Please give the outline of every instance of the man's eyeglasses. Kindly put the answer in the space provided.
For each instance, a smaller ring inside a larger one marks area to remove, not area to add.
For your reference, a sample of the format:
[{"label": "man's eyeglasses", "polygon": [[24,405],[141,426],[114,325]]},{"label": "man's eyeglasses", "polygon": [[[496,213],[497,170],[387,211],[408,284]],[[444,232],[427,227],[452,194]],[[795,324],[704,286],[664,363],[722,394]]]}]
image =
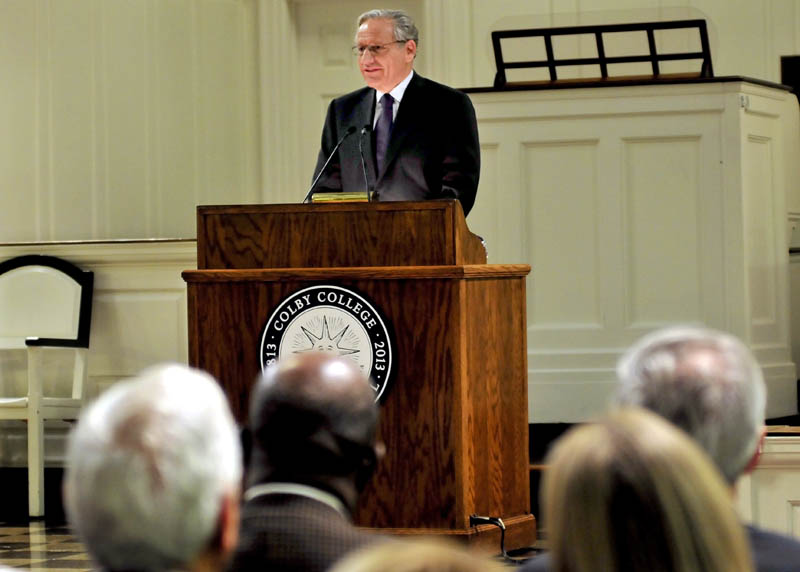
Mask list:
[{"label": "man's eyeglasses", "polygon": [[396,41],[381,45],[365,45],[353,46],[352,49],[353,54],[358,57],[362,57],[367,52],[369,52],[371,56],[375,57],[384,53],[388,48],[390,46],[394,44],[406,44],[405,40],[401,41]]}]

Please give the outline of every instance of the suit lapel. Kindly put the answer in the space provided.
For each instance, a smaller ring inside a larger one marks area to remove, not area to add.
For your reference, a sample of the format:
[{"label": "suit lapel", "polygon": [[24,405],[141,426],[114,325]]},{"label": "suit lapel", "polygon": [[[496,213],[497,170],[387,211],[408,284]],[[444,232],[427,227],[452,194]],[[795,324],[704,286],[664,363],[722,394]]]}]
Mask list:
[{"label": "suit lapel", "polygon": [[354,114],[356,122],[356,127],[360,130],[365,126],[372,126],[374,116],[375,100],[375,89],[367,89],[361,101],[357,104],[356,109]]},{"label": "suit lapel", "polygon": [[401,100],[397,115],[395,119],[387,150],[383,171],[378,174],[378,180],[382,178],[402,146],[403,141],[412,129],[413,129],[415,118],[419,119],[418,107],[421,103],[419,92],[422,79],[415,71]]},{"label": "suit lapel", "polygon": [[[372,129],[374,115],[375,101],[375,89],[369,89],[365,91],[365,95],[355,109],[354,116],[359,133],[357,135],[361,140],[364,159],[366,165],[368,180],[376,181],[377,177],[375,162],[375,156],[372,136],[362,136],[361,129],[365,126],[369,126],[370,130]],[[360,157],[358,159],[360,163]]]}]

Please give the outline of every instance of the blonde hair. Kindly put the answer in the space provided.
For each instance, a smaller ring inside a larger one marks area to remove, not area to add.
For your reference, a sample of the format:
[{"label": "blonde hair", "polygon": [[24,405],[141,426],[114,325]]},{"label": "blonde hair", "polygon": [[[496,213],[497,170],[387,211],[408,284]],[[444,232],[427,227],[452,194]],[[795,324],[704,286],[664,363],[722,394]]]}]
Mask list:
[{"label": "blonde hair", "polygon": [[425,540],[392,541],[370,544],[365,548],[352,553],[340,561],[330,572],[500,572],[506,568],[499,563],[479,555],[473,554],[450,542],[439,540]]},{"label": "blonde hair", "polygon": [[547,460],[549,467],[544,476],[543,489],[544,513],[554,572],[580,572],[592,570],[692,571],[751,570],[753,565],[743,528],[733,510],[730,492],[717,470],[698,446],[682,432],[657,416],[644,410],[629,408],[619,410],[597,422],[576,427],[557,443]]}]

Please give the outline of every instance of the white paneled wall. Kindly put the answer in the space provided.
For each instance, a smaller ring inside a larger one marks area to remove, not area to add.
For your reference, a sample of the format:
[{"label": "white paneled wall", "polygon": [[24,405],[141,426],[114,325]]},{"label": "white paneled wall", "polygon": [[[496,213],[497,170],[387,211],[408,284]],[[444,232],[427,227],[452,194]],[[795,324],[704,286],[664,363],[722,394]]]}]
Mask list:
[{"label": "white paneled wall", "polygon": [[673,323],[698,323],[733,332],[752,347],[764,369],[770,393],[768,416],[790,415],[796,411],[795,373],[789,338],[786,193],[800,191],[800,174],[791,158],[800,135],[797,101],[785,91],[735,81],[720,83],[472,94],[490,177],[481,179],[477,205],[469,219],[470,228],[488,240],[490,263],[525,262],[533,267],[527,282],[529,393],[529,415],[532,422],[580,421],[603,410],[615,385],[614,365],[622,351],[644,333]]},{"label": "white paneled wall", "polygon": [[[127,378],[156,363],[168,361],[188,362],[187,306],[186,287],[181,277],[182,270],[196,268],[196,244],[194,240],[177,241],[146,241],[0,246],[0,260],[26,254],[47,254],[67,259],[85,270],[92,270],[95,275],[92,324],[88,362],[89,381],[86,398],[91,399],[115,382]],[[0,465],[24,465],[26,428],[22,422],[5,422],[0,431]],[[5,396],[10,391],[24,392],[24,369],[26,365],[23,351],[21,359],[10,358],[0,361],[0,388]],[[48,444],[45,451],[48,464],[59,464],[63,456],[63,439],[66,429],[64,423],[54,423],[48,430]],[[70,380],[53,375],[47,385],[56,391],[62,389]],[[53,361],[57,372],[59,355]]]},{"label": "white paneled wall", "polygon": [[195,204],[252,202],[260,199],[260,159],[255,2],[235,0],[1,0],[0,5],[0,74],[4,78],[0,98],[0,195],[0,242],[195,236]]},{"label": "white paneled wall", "polygon": [[[324,100],[362,84],[348,51],[352,38],[352,21],[360,11],[375,5],[366,0],[340,1],[332,12],[330,0],[1,0],[0,5],[0,71],[5,80],[0,95],[0,241],[172,237],[193,237],[195,204],[293,201],[308,185],[318,143]],[[490,86],[495,72],[489,34],[494,29],[706,17],[708,21],[716,75],[740,75],[779,81],[779,56],[800,52],[800,7],[795,0],[695,0],[678,3],[666,0],[493,0],[405,0],[398,4],[416,15],[421,31],[419,70],[433,78],[458,87]],[[579,42],[563,46],[567,54],[579,54],[591,48]],[[345,73],[337,66],[321,64],[344,61]]]}]

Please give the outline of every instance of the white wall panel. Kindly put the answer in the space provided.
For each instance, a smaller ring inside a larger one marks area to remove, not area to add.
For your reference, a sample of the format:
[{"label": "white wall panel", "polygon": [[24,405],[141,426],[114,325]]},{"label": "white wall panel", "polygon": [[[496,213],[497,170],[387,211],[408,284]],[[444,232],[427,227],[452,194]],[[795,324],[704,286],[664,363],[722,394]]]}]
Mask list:
[{"label": "white wall panel", "polygon": [[535,270],[527,281],[528,328],[600,328],[602,322],[598,276],[599,255],[598,222],[597,139],[541,143],[522,142],[523,195],[526,206],[528,230],[526,260],[530,261]]},{"label": "white wall panel", "polygon": [[753,328],[764,326],[774,326],[776,321],[776,254],[773,247],[775,241],[774,198],[770,193],[762,193],[761,188],[772,188],[774,184],[773,177],[774,167],[771,142],[768,138],[749,135],[744,143],[747,148],[745,154],[750,158],[743,166],[743,176],[746,188],[751,191],[744,195],[745,252],[747,260],[751,261],[748,272],[750,310]]},{"label": "white wall panel", "polygon": [[[492,244],[520,244],[522,259],[500,252],[494,260],[524,262],[533,266],[528,282],[529,411],[533,422],[579,421],[606,408],[618,356],[636,339],[654,328],[677,323],[697,323],[730,331],[750,344],[763,367],[770,394],[767,415],[776,416],[794,413],[796,400],[795,373],[788,346],[787,283],[781,277],[787,270],[784,194],[800,180],[794,171],[786,170],[784,157],[799,135],[785,135],[783,122],[797,123],[795,103],[782,91],[733,82],[698,86],[663,86],[643,88],[569,89],[526,92],[473,94],[482,138],[493,146],[492,161],[503,167],[491,170],[491,184],[507,192],[502,201],[524,213],[521,223],[513,213],[506,224],[489,223],[497,212],[472,214],[468,224]],[[770,139],[772,150],[767,158],[749,135]],[[751,301],[755,295],[762,307],[757,328]],[[739,95],[750,96],[750,110],[743,114]],[[482,183],[478,194],[495,191]],[[755,280],[748,268],[760,269]]]},{"label": "white wall panel", "polygon": [[[484,239],[489,262],[496,264],[498,253],[509,253],[515,251],[515,246],[521,243],[520,237],[523,231],[517,224],[517,233],[502,233],[497,230],[519,216],[519,210],[517,202],[518,194],[508,187],[506,178],[500,176],[501,170],[502,152],[499,145],[483,139],[481,143],[481,171],[479,187],[474,206],[469,218],[469,228]],[[489,235],[498,239],[489,238]]]},{"label": "white wall panel", "polygon": [[[746,135],[742,140],[742,176],[747,193],[743,196],[745,235],[745,250],[747,254],[747,295],[750,308],[749,339],[764,370],[769,396],[768,415],[776,410],[776,402],[796,404],[796,391],[780,380],[797,377],[785,356],[791,354],[790,323],[786,318],[789,299],[787,288],[789,277],[784,255],[790,244],[787,234],[787,204],[793,203],[798,192],[796,150],[793,146],[795,134],[786,131],[786,119],[777,117],[769,97],[759,96],[757,90],[752,94],[747,94],[740,104],[743,110],[742,123]],[[793,113],[797,113],[797,105],[787,107]],[[769,193],[768,188],[778,192]]]},{"label": "white wall panel", "polygon": [[415,14],[425,26],[421,31],[421,41],[425,41],[424,50],[427,76],[436,81],[459,88],[474,86],[472,59],[474,50],[472,32],[474,11],[470,2],[463,0],[422,1],[424,8],[422,16]]},{"label": "white wall panel", "polygon": [[295,6],[290,1],[258,0],[259,76],[259,100],[261,112],[261,136],[263,144],[261,201],[269,203],[298,201],[298,189],[303,189],[308,183],[310,175],[303,172],[300,144],[303,119],[307,114],[315,114],[315,109],[302,107],[298,96],[300,71],[298,63]]},{"label": "white wall panel", "polygon": [[93,342],[90,374],[103,377],[124,377],[151,364],[166,361],[187,361],[187,333],[185,325],[181,320],[185,317],[186,305],[185,293],[181,291],[146,291],[130,292],[98,289],[95,300],[98,317],[93,326],[99,333]]},{"label": "white wall panel", "polygon": [[[153,177],[155,225],[159,229],[168,229],[171,220],[182,236],[192,236],[195,214],[192,205],[201,203],[200,182],[204,178],[201,174],[200,139],[200,111],[198,103],[198,84],[201,73],[199,67],[197,20],[198,3],[193,0],[176,0],[163,5],[153,23],[153,86],[151,98],[154,108],[152,115],[154,156]],[[187,189],[184,193],[173,192],[181,188]]]},{"label": "white wall panel", "polygon": [[37,116],[33,111],[36,104],[38,79],[36,71],[38,30],[36,16],[38,3],[30,0],[9,0],[0,2],[0,74],[5,78],[0,95],[0,149],[0,229],[14,228],[20,240],[30,240],[36,238],[38,225],[37,206],[40,202],[36,146]]},{"label": "white wall panel", "polygon": [[[113,0],[103,3],[99,22],[101,41],[100,54],[86,54],[100,58],[101,100],[97,106],[103,110],[98,122],[102,127],[102,142],[106,157],[105,183],[102,187],[103,207],[101,219],[108,236],[130,238],[155,235],[152,204],[154,192],[152,166],[153,153],[149,117],[152,110],[147,95],[150,88],[148,11],[146,2]],[[70,236],[71,229],[66,228],[54,235],[53,239]],[[70,222],[78,222],[81,218],[74,218]],[[87,28],[83,34],[93,31]],[[55,129],[56,135],[63,130]]]},{"label": "white wall panel", "polygon": [[[252,46],[244,44],[251,15],[243,13],[243,2],[205,2],[198,11],[198,36],[199,70],[214,69],[216,74],[201,73],[199,84],[200,107],[198,116],[203,118],[201,161],[200,204],[251,202],[256,199],[248,183],[252,184],[247,175],[247,154],[252,152],[253,141],[249,138],[251,125],[254,115],[247,105],[247,91],[253,88],[247,74],[251,71],[245,56]],[[191,233],[182,236],[193,236],[194,220],[192,216],[190,226],[186,230]],[[241,89],[243,97],[235,96],[235,89]]]},{"label": "white wall panel", "polygon": [[728,2],[717,2],[713,0],[704,0],[694,3],[700,12],[700,16],[709,20],[709,31],[715,75],[740,75],[762,79],[777,80],[775,76],[769,76],[766,67],[769,58],[775,56],[767,52],[769,40],[766,38],[769,31],[768,25],[771,0],[754,1],[744,0],[735,0]]},{"label": "white wall panel", "polygon": [[737,486],[737,503],[739,512],[745,520],[767,529],[800,538],[800,439],[793,436],[768,436],[765,441],[761,458],[754,472],[740,480]]},{"label": "white wall panel", "polygon": [[92,238],[90,220],[94,161],[93,150],[93,100],[90,94],[93,80],[94,46],[85,38],[91,38],[93,19],[91,2],[45,2],[46,9],[37,24],[43,29],[40,59],[48,73],[41,80],[41,107],[34,110],[47,137],[38,142],[42,183],[42,195],[38,213],[42,227],[40,239],[51,240],[61,237],[76,239]]},{"label": "white wall panel", "polygon": [[[608,380],[614,378],[612,369],[569,372],[552,372],[552,376],[545,371],[538,373],[536,381],[529,381],[528,388],[529,397],[528,412],[530,422],[537,423],[541,420],[560,420],[558,412],[569,410],[579,419],[589,419],[597,415],[599,410],[604,409],[612,397],[616,384]],[[536,356],[531,354],[528,361],[535,360]],[[581,399],[575,398],[582,395]]]},{"label": "white wall panel", "polygon": [[[797,34],[800,29],[798,25],[798,17],[800,17],[800,4],[795,0],[770,0],[771,9],[767,17],[770,33],[766,40],[770,42],[769,52],[778,56],[798,54]],[[769,77],[780,78],[780,57],[769,57],[767,70]]]},{"label": "white wall panel", "polygon": [[3,201],[0,242],[194,236],[195,206],[199,203],[244,203],[258,200],[260,181],[255,0],[179,0],[167,2],[151,0],[34,0],[0,3],[0,36],[0,72],[11,89],[0,96],[0,117],[14,118],[3,125],[0,145],[14,150],[1,154],[0,185]]},{"label": "white wall panel", "polygon": [[625,313],[626,327],[649,328],[675,321],[694,321],[700,315],[703,301],[701,260],[703,244],[699,226],[703,224],[700,209],[700,146],[698,137],[686,138],[655,137],[647,139],[623,139],[622,161],[624,174],[625,246],[626,260]]},{"label": "white wall panel", "polygon": [[475,204],[468,218],[469,229],[483,238],[487,246],[489,262],[494,264],[503,263],[513,263],[525,258],[528,229],[527,215],[523,203],[523,197],[520,191],[523,174],[519,167],[522,148],[520,142],[525,133],[516,125],[513,137],[508,136],[508,123],[503,122],[487,122],[479,126],[481,146],[481,174]]}]

